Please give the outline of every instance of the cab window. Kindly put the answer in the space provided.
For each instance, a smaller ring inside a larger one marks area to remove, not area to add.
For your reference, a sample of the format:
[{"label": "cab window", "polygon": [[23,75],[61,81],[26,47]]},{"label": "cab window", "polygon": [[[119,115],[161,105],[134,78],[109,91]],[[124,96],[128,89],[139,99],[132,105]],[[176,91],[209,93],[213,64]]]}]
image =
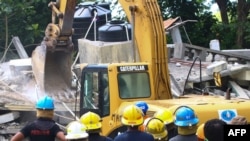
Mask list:
[{"label": "cab window", "polygon": [[110,114],[110,98],[109,89],[108,76],[107,72],[85,72],[84,75],[84,83],[83,85],[84,87],[82,91],[83,102],[82,100],[83,105],[82,108],[85,109],[94,110],[98,110],[100,111],[100,115],[105,116]]},{"label": "cab window", "polygon": [[83,100],[84,105],[83,108],[96,109],[98,109],[99,101],[99,95],[98,78],[98,73],[96,72],[92,72],[94,73],[85,73],[84,88],[84,94],[83,98],[84,102]]},{"label": "cab window", "polygon": [[148,73],[144,72],[143,73],[139,72],[141,73],[122,73],[118,74],[118,82],[119,92],[119,96],[124,99],[139,98],[150,97],[150,83]]}]

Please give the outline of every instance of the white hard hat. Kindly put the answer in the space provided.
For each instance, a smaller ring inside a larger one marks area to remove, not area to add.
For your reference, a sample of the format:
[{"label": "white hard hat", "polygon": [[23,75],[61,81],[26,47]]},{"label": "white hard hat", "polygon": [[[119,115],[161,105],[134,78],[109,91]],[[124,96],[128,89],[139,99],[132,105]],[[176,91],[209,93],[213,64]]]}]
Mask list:
[{"label": "white hard hat", "polygon": [[88,137],[88,133],[86,131],[86,126],[80,122],[78,121],[73,121],[69,123],[67,127],[67,132],[66,139],[83,139]]}]

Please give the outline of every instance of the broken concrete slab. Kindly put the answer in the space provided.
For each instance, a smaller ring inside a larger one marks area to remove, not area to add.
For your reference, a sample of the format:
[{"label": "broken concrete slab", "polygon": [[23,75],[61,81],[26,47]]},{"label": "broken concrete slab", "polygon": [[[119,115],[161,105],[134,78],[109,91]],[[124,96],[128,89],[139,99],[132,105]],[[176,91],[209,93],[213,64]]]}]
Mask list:
[{"label": "broken concrete slab", "polygon": [[232,54],[239,55],[243,56],[247,58],[250,58],[249,56],[250,50],[250,49],[236,49],[232,50],[222,50],[222,52],[231,53]]},{"label": "broken concrete slab", "polygon": [[214,72],[221,72],[222,70],[226,70],[227,68],[227,62],[225,61],[216,61],[218,62],[213,62],[213,63],[207,66],[207,71],[206,71],[208,75],[213,75]]},{"label": "broken concrete slab", "polygon": [[6,123],[14,120],[18,118],[19,116],[19,112],[9,112],[11,113],[1,114],[0,117],[0,124]]},{"label": "broken concrete slab", "polygon": [[[250,81],[250,67],[244,66],[238,66],[237,69],[238,69],[238,73],[235,73],[231,75],[232,78],[238,80],[243,80]],[[232,70],[236,70],[236,68],[232,68],[234,69],[230,69]]]},{"label": "broken concrete slab", "polygon": [[9,63],[10,70],[12,75],[14,76],[19,75],[21,71],[31,71],[32,69],[31,59],[29,58],[25,58],[27,59],[18,59],[10,60]]},{"label": "broken concrete slab", "polygon": [[29,58],[29,57],[26,52],[20,40],[19,41],[19,37],[16,37],[16,36],[12,38],[12,41],[17,51],[20,58],[24,59],[25,58]]},{"label": "broken concrete slab", "polygon": [[245,93],[244,89],[240,87],[237,83],[233,81],[229,81],[229,87],[233,88],[232,89],[232,92],[236,94],[238,98],[246,99],[250,99],[248,95]]}]

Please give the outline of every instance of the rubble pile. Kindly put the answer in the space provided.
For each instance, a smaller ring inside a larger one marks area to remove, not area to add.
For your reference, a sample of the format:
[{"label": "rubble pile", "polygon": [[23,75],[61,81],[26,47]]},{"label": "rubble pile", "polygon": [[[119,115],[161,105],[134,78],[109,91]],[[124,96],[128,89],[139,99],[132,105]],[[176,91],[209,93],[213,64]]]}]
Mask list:
[{"label": "rubble pile", "polygon": [[[43,95],[39,90],[34,77],[31,66],[30,59],[18,59],[14,60],[11,60],[11,61],[0,64],[0,94],[1,98],[0,100],[0,104],[4,105],[8,104],[23,105],[32,105],[32,107],[37,100],[38,99]],[[75,101],[75,91],[68,91],[64,93],[58,93],[52,96],[55,100],[55,101],[60,103],[61,102],[69,103]]]},{"label": "rubble pile", "polygon": [[30,81],[32,81],[30,74],[22,75],[12,75],[12,72],[9,67],[8,63],[2,63],[0,67],[0,97],[1,95],[0,103],[6,103],[31,104],[33,103],[32,100],[31,100],[23,94],[23,92],[25,89],[25,87],[29,86]]},{"label": "rubble pile", "polygon": [[[185,81],[189,81],[187,82],[192,85],[196,83],[200,83],[200,80],[202,80],[202,83],[205,84],[210,81],[214,81],[213,72],[219,72],[222,78],[227,77],[227,81],[222,82],[227,86],[225,87],[231,88],[231,94],[232,98],[234,96],[240,98],[246,99],[250,99],[250,65],[248,64],[241,64],[235,63],[233,64],[229,62],[227,62],[223,60],[219,60],[212,62],[202,62],[202,67],[201,71],[202,75],[202,78],[200,78],[200,69],[199,65],[196,65],[190,70],[190,67],[192,62],[188,61],[182,61],[184,60],[172,62],[170,58],[169,68],[170,72],[170,73],[175,79],[174,78],[175,83],[177,83],[179,88],[181,89],[180,93],[182,93],[184,88]],[[223,91],[219,88],[215,89],[215,88],[210,90],[210,93],[220,95],[225,95],[227,91]],[[187,77],[189,70],[190,72],[191,72],[188,78]],[[172,84],[173,86],[173,81]]]}]

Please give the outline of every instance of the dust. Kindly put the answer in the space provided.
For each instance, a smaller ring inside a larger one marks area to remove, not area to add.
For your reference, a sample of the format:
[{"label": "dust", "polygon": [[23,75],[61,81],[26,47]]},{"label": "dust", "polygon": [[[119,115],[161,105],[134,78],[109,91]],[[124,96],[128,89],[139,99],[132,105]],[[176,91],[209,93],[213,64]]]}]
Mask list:
[{"label": "dust", "polygon": [[[0,103],[17,104],[32,104],[34,105],[38,99],[45,95],[48,95],[52,97],[55,101],[59,103],[63,102],[67,103],[71,103],[76,100],[75,99],[77,94],[78,96],[78,92],[74,89],[69,88],[65,86],[60,87],[56,84],[58,80],[53,76],[51,80],[52,81],[54,81],[55,85],[51,86],[48,92],[43,92],[40,88],[35,79],[33,73],[31,66],[27,65],[25,67],[16,65],[10,64],[10,62],[5,62],[1,64],[0,65],[0,94],[1,98]],[[23,59],[19,59],[17,62],[22,60]]]},{"label": "dust", "polygon": [[20,69],[18,67],[12,66],[9,62],[5,62],[1,64],[0,65],[0,92],[1,98],[0,102],[2,103],[15,104],[33,104],[37,101],[36,88],[36,84],[33,77],[32,72],[28,67]]}]

